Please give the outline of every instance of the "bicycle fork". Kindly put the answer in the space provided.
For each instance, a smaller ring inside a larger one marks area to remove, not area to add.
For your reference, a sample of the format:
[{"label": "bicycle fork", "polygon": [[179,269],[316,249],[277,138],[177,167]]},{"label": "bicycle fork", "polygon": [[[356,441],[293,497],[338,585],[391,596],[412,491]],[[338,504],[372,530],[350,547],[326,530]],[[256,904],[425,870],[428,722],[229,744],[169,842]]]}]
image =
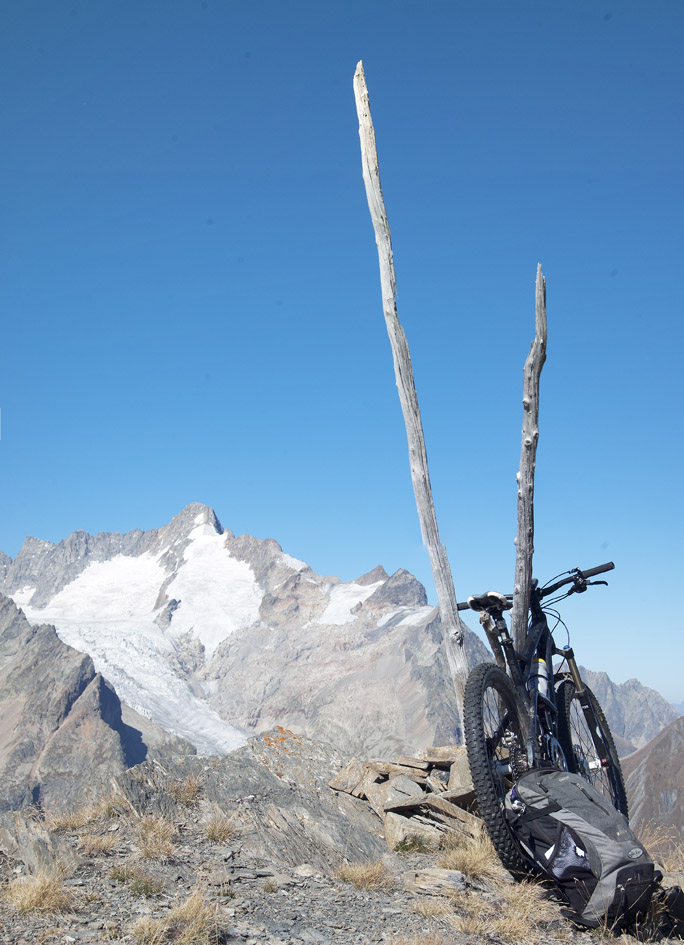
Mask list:
[{"label": "bicycle fork", "polygon": [[602,736],[594,710],[579,672],[572,647],[567,646],[559,650],[554,648],[554,655],[563,656],[567,663],[575,690],[598,757],[594,762],[589,762],[589,770],[601,767],[606,768],[611,766],[608,749]]}]

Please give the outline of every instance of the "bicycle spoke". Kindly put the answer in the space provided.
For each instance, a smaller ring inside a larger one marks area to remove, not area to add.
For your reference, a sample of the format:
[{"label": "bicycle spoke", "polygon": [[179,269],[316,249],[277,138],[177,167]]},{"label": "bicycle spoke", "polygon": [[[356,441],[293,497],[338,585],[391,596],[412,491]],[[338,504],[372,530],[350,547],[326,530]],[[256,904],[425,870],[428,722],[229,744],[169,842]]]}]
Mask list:
[{"label": "bicycle spoke", "polygon": [[566,684],[567,720],[564,724],[564,750],[570,753],[569,762],[574,770],[601,791],[621,813],[627,814],[627,801],[619,761],[608,725],[594,695],[586,688],[581,698],[570,684]]}]

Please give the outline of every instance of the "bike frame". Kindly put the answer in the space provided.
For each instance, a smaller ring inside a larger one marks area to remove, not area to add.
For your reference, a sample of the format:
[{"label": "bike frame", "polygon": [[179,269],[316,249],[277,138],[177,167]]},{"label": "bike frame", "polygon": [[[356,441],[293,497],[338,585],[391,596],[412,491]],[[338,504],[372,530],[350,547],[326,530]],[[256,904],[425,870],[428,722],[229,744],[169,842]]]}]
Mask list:
[{"label": "bike frame", "polygon": [[[581,592],[587,589],[586,577],[615,567],[610,563],[586,572],[577,571],[573,576],[546,588],[539,588],[537,580],[532,581],[528,629],[522,650],[516,651],[504,617],[504,607],[491,607],[481,613],[481,621],[498,665],[507,672],[513,684],[522,717],[527,720],[526,744],[527,763],[530,768],[545,765],[566,767],[567,762],[557,737],[557,720],[558,716],[557,687],[568,674],[553,674],[553,656],[560,656],[565,660],[585,718],[600,757],[605,758],[608,754],[597,720],[570,646],[559,649],[555,645],[541,601],[563,586],[573,582],[573,591]],[[539,691],[539,685],[533,686],[535,660],[544,659],[548,673],[548,687],[546,695]]]},{"label": "bike frame", "polygon": [[[560,747],[555,734],[558,709],[552,670],[552,660],[555,649],[546,616],[541,607],[541,600],[536,584],[532,589],[530,601],[530,622],[523,649],[519,654],[515,649],[503,613],[503,609],[486,612],[481,621],[498,665],[507,672],[513,683],[522,717],[527,720],[526,745],[528,767],[539,767],[544,761],[557,767]],[[534,659],[543,658],[550,669],[547,695],[540,693],[538,685],[532,687]]]}]

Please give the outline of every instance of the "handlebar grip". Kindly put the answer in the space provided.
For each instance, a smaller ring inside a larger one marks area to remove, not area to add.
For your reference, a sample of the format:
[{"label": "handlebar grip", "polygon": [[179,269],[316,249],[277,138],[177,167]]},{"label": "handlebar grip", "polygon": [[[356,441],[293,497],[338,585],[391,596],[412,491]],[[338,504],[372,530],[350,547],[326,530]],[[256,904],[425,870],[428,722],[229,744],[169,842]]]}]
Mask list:
[{"label": "handlebar grip", "polygon": [[588,578],[598,574],[612,570],[616,567],[613,562],[608,562],[608,563],[586,570],[580,572],[584,578]]}]

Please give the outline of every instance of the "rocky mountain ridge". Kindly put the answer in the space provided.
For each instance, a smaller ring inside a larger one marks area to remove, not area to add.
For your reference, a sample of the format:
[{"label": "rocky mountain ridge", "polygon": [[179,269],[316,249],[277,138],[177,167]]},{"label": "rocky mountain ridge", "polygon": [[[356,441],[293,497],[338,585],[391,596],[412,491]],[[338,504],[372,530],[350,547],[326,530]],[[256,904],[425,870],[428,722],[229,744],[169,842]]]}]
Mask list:
[{"label": "rocky mountain ridge", "polygon": [[583,678],[595,694],[609,721],[612,732],[618,744],[622,743],[620,754],[627,754],[645,745],[667,726],[677,719],[679,713],[659,693],[652,689],[644,686],[635,678],[620,684],[614,683],[605,672],[594,672],[582,667],[581,672]]},{"label": "rocky mountain ridge", "polygon": [[[161,529],[120,535],[89,536],[80,531],[57,545],[30,539],[7,568],[2,590],[14,599],[32,623],[51,622],[64,642],[89,654],[124,702],[171,732],[191,740],[201,752],[223,752],[244,743],[245,734],[278,723],[331,741],[344,750],[372,752],[407,749],[422,741],[454,741],[459,737],[457,712],[440,645],[441,635],[436,611],[427,605],[425,589],[403,569],[390,576],[380,567],[349,583],[316,574],[304,563],[284,553],[277,542],[224,531],[212,510],[194,503]],[[474,662],[486,658],[486,649],[471,632],[466,643]]]},{"label": "rocky mountain ridge", "polygon": [[684,717],[679,716],[647,744],[622,762],[623,770],[630,800],[630,821],[638,826],[657,825],[684,843]]},{"label": "rocky mountain ridge", "polygon": [[[0,941],[12,945],[25,942],[64,943],[211,941],[234,945],[419,945],[464,945],[475,940],[540,945],[574,942],[599,945],[606,933],[576,932],[561,915],[559,907],[539,886],[515,884],[491,855],[470,840],[470,833],[456,834],[441,848],[387,844],[381,818],[366,801],[330,787],[343,775],[343,756],[330,747],[280,729],[257,736],[224,757],[189,756],[181,761],[146,762],[115,778],[111,791],[95,807],[77,812],[71,818],[38,820],[18,814],[0,816],[0,896],[4,905]],[[13,903],[40,871],[59,878],[62,894],[59,909],[47,914],[39,906],[21,912]]]},{"label": "rocky mountain ridge", "polygon": [[[80,530],[56,545],[29,537],[15,559],[0,558],[1,590],[22,607],[31,624],[51,622],[64,642],[88,654],[125,704],[168,731],[191,741],[201,752],[221,752],[243,744],[248,734],[278,724],[330,741],[343,750],[367,755],[410,750],[421,743],[459,741],[460,731],[452,688],[442,652],[438,612],[428,606],[424,587],[405,570],[390,576],[380,566],[350,582],[315,574],[303,561],[291,557],[272,539],[262,540],[224,530],[213,510],[195,502],[161,528],[92,536]],[[633,680],[617,687],[605,674],[586,674],[604,706],[622,755],[642,746],[677,715],[659,695]],[[468,630],[466,643],[472,663],[492,658],[478,637]]]},{"label": "rocky mountain ridge", "polygon": [[[191,746],[144,721],[136,728],[137,717],[129,711],[124,719],[120,702],[111,685],[96,671],[90,657],[64,644],[50,625],[31,626],[9,598],[0,597],[0,812],[37,804],[59,809],[81,803],[100,792],[113,776],[144,760],[151,750],[193,751]],[[141,730],[146,731],[147,745]]]}]

